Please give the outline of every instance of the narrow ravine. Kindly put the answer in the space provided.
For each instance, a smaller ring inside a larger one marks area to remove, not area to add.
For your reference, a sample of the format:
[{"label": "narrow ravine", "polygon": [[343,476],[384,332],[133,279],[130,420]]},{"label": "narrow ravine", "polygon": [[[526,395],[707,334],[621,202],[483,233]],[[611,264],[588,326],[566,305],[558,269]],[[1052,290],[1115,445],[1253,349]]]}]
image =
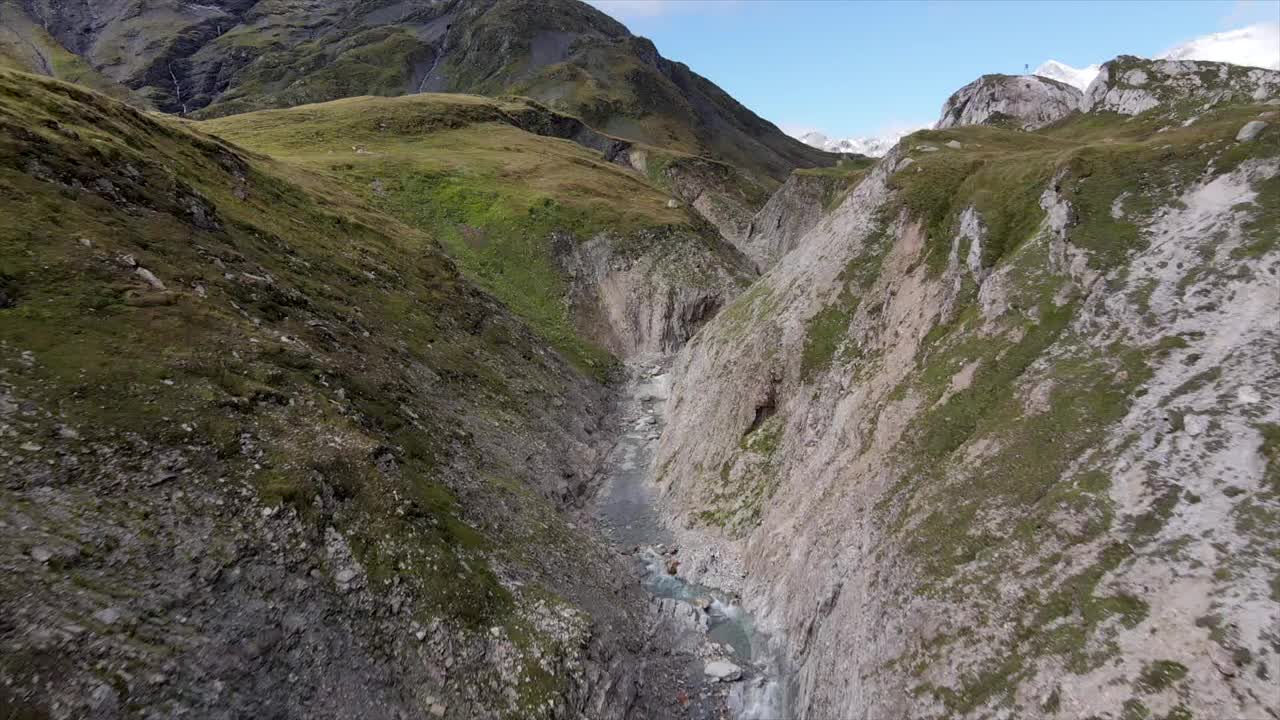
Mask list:
[{"label": "narrow ravine", "polygon": [[[644,587],[656,598],[660,608],[686,626],[681,642],[695,659],[688,670],[689,687],[696,689],[689,712],[694,717],[728,717],[737,720],[778,720],[787,717],[785,664],[779,654],[771,652],[768,638],[754,629],[753,618],[740,607],[736,598],[718,590],[684,581],[673,557],[675,537],[662,514],[653,479],[655,451],[664,426],[663,413],[671,384],[664,360],[632,363],[629,367],[629,379],[618,400],[618,412],[623,428],[606,464],[593,511],[618,551],[633,556]],[[699,699],[711,701],[711,705],[697,705]]]}]

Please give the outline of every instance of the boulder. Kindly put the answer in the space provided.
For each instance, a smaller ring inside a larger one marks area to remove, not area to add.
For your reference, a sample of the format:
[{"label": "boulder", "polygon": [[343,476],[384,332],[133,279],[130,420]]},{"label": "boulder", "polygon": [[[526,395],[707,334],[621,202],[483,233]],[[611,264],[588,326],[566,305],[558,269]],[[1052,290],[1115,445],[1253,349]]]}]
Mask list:
[{"label": "boulder", "polygon": [[742,672],[740,667],[730,662],[722,660],[718,660],[707,663],[704,668],[704,674],[715,681],[720,682],[731,682],[740,680],[742,676]]},{"label": "boulder", "polygon": [[1244,125],[1240,130],[1236,136],[1236,140],[1242,142],[1254,140],[1268,125],[1267,121],[1255,120]]}]

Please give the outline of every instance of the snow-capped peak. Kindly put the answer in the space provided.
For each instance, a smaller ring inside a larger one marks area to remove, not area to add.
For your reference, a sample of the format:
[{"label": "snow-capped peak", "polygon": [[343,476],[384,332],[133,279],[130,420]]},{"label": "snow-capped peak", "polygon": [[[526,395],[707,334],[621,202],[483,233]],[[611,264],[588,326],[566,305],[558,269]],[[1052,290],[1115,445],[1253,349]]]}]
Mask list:
[{"label": "snow-capped peak", "polygon": [[1280,70],[1280,23],[1262,23],[1243,28],[1206,35],[1178,45],[1158,55],[1157,59],[1218,61],[1241,65]]},{"label": "snow-capped peak", "polygon": [[1050,60],[1037,67],[1033,74],[1042,77],[1060,81],[1073,86],[1084,91],[1097,75],[1100,69],[1100,64],[1093,64],[1083,68],[1077,68],[1055,60]]},{"label": "snow-capped peak", "polygon": [[929,126],[921,125],[888,131],[879,136],[868,136],[833,139],[818,131],[801,131],[792,135],[810,146],[834,153],[847,153],[878,157],[883,156],[896,144],[901,137]]}]

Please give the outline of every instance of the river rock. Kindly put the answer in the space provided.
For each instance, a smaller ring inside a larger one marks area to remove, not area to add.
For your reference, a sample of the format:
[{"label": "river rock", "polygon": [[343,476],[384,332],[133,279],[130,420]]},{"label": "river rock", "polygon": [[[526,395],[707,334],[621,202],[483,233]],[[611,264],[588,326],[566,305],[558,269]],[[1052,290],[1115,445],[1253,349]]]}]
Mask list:
[{"label": "river rock", "polygon": [[104,625],[111,625],[115,623],[122,617],[122,613],[118,608],[112,607],[108,607],[94,613],[93,618]]},{"label": "river rock", "polygon": [[720,682],[731,682],[740,680],[742,676],[742,672],[740,667],[730,662],[722,660],[717,660],[706,664],[704,668],[704,674],[708,677]]}]

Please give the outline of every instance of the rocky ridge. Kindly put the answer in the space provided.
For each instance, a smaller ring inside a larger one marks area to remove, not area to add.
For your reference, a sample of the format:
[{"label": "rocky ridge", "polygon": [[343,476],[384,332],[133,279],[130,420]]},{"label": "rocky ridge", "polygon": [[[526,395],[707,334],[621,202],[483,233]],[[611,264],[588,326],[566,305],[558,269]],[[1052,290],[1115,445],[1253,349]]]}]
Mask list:
[{"label": "rocky ridge", "polygon": [[1188,60],[1168,60],[1148,61],[1130,56],[1122,56],[1103,65],[1084,95],[1079,107],[1086,112],[1110,111],[1126,115],[1137,115],[1150,110],[1190,117],[1223,104],[1261,102],[1275,99],[1280,93],[1280,74],[1275,70],[1245,67],[1231,64]]}]

